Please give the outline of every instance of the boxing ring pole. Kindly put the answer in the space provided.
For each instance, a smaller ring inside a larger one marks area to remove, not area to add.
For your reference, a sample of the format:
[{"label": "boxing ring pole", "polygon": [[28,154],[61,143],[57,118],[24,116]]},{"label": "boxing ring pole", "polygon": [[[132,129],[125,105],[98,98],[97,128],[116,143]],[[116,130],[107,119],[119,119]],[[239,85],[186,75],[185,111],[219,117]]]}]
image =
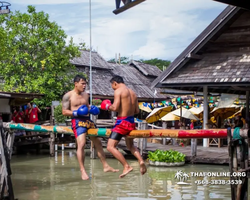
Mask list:
[{"label": "boxing ring pole", "polygon": [[[174,129],[147,129],[145,130],[135,130],[131,131],[128,137],[133,138],[189,138],[227,138],[227,129],[205,129],[207,130],[199,129],[188,130]],[[7,129],[12,129],[28,131],[41,132],[59,133],[68,134],[73,134],[72,128],[69,126],[47,126],[30,124],[20,123],[3,123],[3,127]],[[90,136],[104,137],[108,137],[111,133],[111,129],[101,128],[95,129],[88,129],[87,135]],[[246,139],[250,137],[250,130],[246,129],[241,129],[239,133],[241,137]],[[233,134],[233,129],[232,132]]]},{"label": "boxing ring pole", "polygon": [[92,105],[92,26],[91,22],[92,24],[91,17],[91,0],[89,0],[89,23],[90,39],[90,55],[89,53],[90,57],[89,55],[90,71],[89,80],[90,96],[90,105]]}]

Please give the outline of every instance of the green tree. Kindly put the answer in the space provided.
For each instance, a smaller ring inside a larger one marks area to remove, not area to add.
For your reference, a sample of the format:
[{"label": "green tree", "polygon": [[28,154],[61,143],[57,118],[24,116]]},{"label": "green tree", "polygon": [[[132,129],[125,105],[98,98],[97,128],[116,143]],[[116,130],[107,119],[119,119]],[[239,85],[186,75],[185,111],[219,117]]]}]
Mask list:
[{"label": "green tree", "polygon": [[6,40],[6,32],[5,32],[3,27],[0,27],[0,39],[1,37],[0,41],[0,45],[1,51],[0,56],[0,60],[6,56],[6,48],[5,44]]},{"label": "green tree", "polygon": [[50,105],[52,100],[59,100],[63,93],[71,89],[73,78],[77,72],[77,69],[70,62],[71,59],[80,55],[79,48],[74,44],[72,37],[68,44],[66,44],[66,40],[67,36],[62,28],[55,23],[49,21],[49,15],[42,12],[37,12],[34,6],[28,6],[27,13],[22,13],[17,11],[8,15],[0,15],[0,25],[7,37],[0,37],[1,50],[0,55],[0,74],[4,80],[4,91],[19,92],[29,92],[45,94],[46,97],[36,102],[41,106]]},{"label": "green tree", "polygon": [[[120,57],[120,60],[121,64],[128,64],[130,60],[129,57]],[[108,62],[115,63],[115,61],[116,63],[115,58],[108,60]],[[119,63],[119,59],[117,59],[117,63]]]},{"label": "green tree", "polygon": [[165,66],[165,70],[171,63],[171,61],[167,60],[157,59],[159,58],[153,58],[155,59],[145,60],[141,59],[140,61],[144,63],[157,66],[157,67],[163,71]]}]

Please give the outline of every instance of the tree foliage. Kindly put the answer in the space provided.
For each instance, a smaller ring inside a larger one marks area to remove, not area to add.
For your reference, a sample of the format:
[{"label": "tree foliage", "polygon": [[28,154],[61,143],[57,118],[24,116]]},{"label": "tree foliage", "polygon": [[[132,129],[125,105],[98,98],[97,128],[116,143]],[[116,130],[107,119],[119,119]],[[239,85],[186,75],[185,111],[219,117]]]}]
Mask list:
[{"label": "tree foliage", "polygon": [[24,92],[45,94],[45,98],[40,100],[37,102],[40,106],[51,105],[51,101],[60,99],[63,93],[71,89],[73,78],[77,72],[76,67],[69,63],[71,59],[80,55],[79,48],[75,45],[74,45],[72,37],[68,44],[66,44],[66,40],[67,36],[62,28],[55,23],[49,21],[49,15],[42,12],[37,12],[34,6],[28,6],[27,13],[22,13],[17,11],[8,15],[0,15],[0,34],[6,35],[6,37],[0,37],[1,50],[0,55],[0,74],[4,80],[4,90],[14,92]]},{"label": "tree foliage", "polygon": [[59,104],[59,105],[55,107],[54,111],[54,115],[56,123],[65,123],[65,120],[69,118],[68,117],[63,115],[62,112],[62,103]]},{"label": "tree foliage", "polygon": [[[171,61],[167,60],[163,60],[158,58],[156,58],[147,60],[141,59],[139,60],[140,62],[156,66],[161,70],[163,71],[165,69],[171,64]],[[120,57],[120,60],[121,64],[128,64],[130,61],[129,57],[127,57],[123,56],[125,57]],[[108,62],[115,63],[115,62],[119,63],[119,60],[116,61],[114,57],[113,59],[108,60]]]},{"label": "tree foliage", "polygon": [[144,63],[157,66],[157,67],[163,71],[165,66],[165,70],[171,63],[171,61],[167,60],[157,59],[159,58],[153,58],[155,59],[145,60],[141,59],[140,61]]},{"label": "tree foliage", "polygon": [[[120,57],[120,63],[123,64],[128,64],[130,60],[129,57]],[[119,63],[119,59],[117,59],[117,62],[115,58],[108,60],[108,62],[114,63],[118,62],[116,63]]]}]

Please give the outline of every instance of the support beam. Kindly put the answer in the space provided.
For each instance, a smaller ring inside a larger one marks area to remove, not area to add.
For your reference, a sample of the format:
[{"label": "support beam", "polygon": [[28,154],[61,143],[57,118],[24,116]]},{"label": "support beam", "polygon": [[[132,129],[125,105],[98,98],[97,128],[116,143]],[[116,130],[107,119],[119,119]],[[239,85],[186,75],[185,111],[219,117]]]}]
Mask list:
[{"label": "support beam", "polygon": [[[208,86],[203,86],[204,104],[203,102],[203,106],[204,108],[203,115],[203,128],[204,130],[207,129],[208,117],[208,105],[207,107],[208,103]],[[203,140],[203,147],[209,147],[208,140],[209,139],[205,138]]]},{"label": "support beam", "polygon": [[191,59],[200,60],[204,57],[203,56],[191,53],[189,53],[187,57]]},{"label": "support beam", "polygon": [[231,5],[243,8],[250,10],[250,5],[248,1],[246,0],[213,0],[215,1]]},{"label": "support beam", "polygon": [[112,12],[115,14],[116,14],[116,15],[125,11],[143,2],[147,0],[126,0],[126,4],[124,6],[120,7],[119,7],[120,5],[120,0],[116,0],[116,7],[118,7],[120,8],[118,8]]}]

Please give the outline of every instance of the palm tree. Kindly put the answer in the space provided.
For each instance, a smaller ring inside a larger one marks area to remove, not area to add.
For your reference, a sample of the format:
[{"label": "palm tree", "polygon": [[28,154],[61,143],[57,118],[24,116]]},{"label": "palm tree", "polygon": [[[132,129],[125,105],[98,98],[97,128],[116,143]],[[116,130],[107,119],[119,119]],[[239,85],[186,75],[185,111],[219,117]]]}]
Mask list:
[{"label": "palm tree", "polygon": [[178,171],[177,171],[175,175],[175,179],[177,179],[181,181],[183,174],[182,170]]},{"label": "palm tree", "polygon": [[183,173],[183,181],[187,181],[187,180],[189,177],[190,176],[186,173]]}]

